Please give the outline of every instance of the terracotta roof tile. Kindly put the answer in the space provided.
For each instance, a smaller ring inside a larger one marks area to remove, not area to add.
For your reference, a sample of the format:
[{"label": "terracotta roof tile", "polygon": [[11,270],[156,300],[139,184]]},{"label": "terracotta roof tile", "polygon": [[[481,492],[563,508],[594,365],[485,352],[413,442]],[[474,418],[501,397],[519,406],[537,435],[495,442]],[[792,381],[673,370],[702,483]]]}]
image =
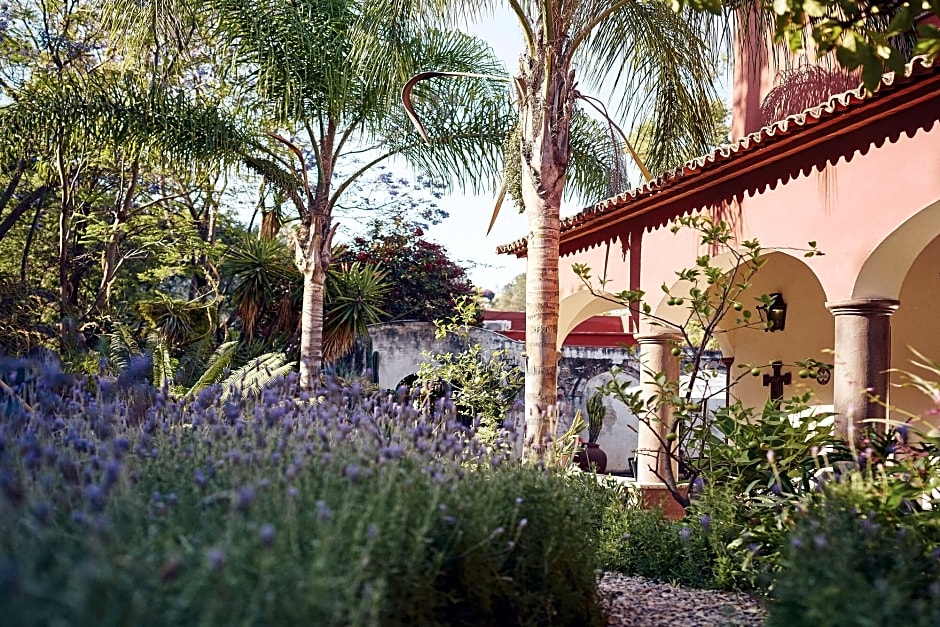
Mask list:
[{"label": "terracotta roof tile", "polygon": [[[806,131],[823,121],[836,117],[861,105],[890,93],[900,86],[913,82],[922,76],[940,73],[940,62],[935,63],[923,57],[917,57],[907,64],[903,75],[898,76],[894,73],[886,73],[874,92],[868,93],[863,86],[830,97],[826,102],[797,114],[791,115],[750,134],[731,144],[720,146],[709,154],[699,157],[636,188],[599,202],[572,216],[562,219],[561,230],[563,234],[600,219],[610,211],[626,207],[640,199],[654,196],[715,166],[756,152],[782,138]],[[497,254],[521,254],[527,249],[527,238],[521,238],[508,244],[497,247]]]}]

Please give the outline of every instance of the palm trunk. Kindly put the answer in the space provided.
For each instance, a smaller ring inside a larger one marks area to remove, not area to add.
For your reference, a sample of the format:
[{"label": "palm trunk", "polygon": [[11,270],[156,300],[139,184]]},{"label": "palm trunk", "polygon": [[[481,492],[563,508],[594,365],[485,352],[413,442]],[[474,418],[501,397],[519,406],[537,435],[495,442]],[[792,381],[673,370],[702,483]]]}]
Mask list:
[{"label": "palm trunk", "polygon": [[324,280],[317,275],[324,274],[312,269],[304,271],[303,301],[301,315],[300,374],[300,384],[305,389],[311,389],[319,376],[322,360],[324,292]]},{"label": "palm trunk", "polygon": [[529,226],[526,289],[526,359],[525,392],[526,444],[528,454],[540,455],[548,439],[554,435],[549,429],[549,417],[557,407],[557,376],[559,352],[557,346],[559,295],[558,263],[559,259],[560,209],[569,155],[569,129],[573,103],[573,74],[567,71],[568,64],[561,43],[550,46],[540,58],[553,60],[542,66],[536,59],[529,59],[522,72],[525,85],[526,101],[522,116],[522,194]]},{"label": "palm trunk", "polygon": [[[332,118],[326,126],[325,131],[319,142],[320,163],[316,187],[312,188],[307,180],[305,169],[301,172],[304,185],[305,199],[296,194],[293,199],[302,217],[295,244],[296,263],[304,277],[302,309],[301,313],[300,366],[300,385],[305,389],[312,389],[320,374],[323,352],[323,317],[326,275],[331,261],[332,241],[338,225],[332,224],[331,213],[330,191],[336,156],[334,152],[337,124]],[[279,139],[297,155],[302,165],[304,160],[298,148],[285,140]]]},{"label": "palm trunk", "polygon": [[311,225],[301,227],[297,244],[298,265],[304,277],[301,320],[300,361],[300,385],[305,389],[312,389],[319,375],[322,364],[324,295],[327,270],[331,261],[331,245],[336,226],[327,228],[328,222],[319,211],[311,214]]}]

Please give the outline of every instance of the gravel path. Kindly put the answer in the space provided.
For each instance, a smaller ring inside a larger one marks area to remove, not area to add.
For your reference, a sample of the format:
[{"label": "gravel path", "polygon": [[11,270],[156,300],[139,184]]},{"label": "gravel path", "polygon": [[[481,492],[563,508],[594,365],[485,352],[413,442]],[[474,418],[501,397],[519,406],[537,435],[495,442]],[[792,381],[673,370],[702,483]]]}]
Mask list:
[{"label": "gravel path", "polygon": [[748,627],[759,627],[763,625],[766,613],[757,598],[747,594],[685,588],[664,583],[659,583],[638,577],[630,577],[614,573],[605,573],[599,584],[599,593],[609,612],[608,625],[619,627],[721,627],[729,626]]}]

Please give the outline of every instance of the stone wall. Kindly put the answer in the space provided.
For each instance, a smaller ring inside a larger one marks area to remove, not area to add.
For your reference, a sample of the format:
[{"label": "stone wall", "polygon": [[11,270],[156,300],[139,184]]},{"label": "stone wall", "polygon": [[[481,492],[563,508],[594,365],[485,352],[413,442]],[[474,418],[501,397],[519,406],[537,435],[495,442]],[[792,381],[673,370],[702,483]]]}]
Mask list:
[{"label": "stone wall", "polygon": [[[629,385],[638,384],[640,374],[639,363],[633,350],[627,347],[565,347],[562,351],[558,377],[559,397],[559,431],[565,431],[579,408],[586,419],[586,402],[598,387],[611,379],[610,371],[613,366],[621,370],[618,380]],[[373,354],[377,356],[377,381],[380,388],[393,389],[406,382],[416,373],[420,364],[428,359],[425,354],[458,352],[467,348],[462,340],[452,336],[436,341],[434,325],[428,322],[406,321],[373,325],[369,330]],[[632,471],[632,460],[636,449],[638,418],[622,404],[610,398],[604,402],[609,412],[597,443],[608,453],[608,472],[625,473]],[[516,364],[523,368],[523,342],[511,339],[497,332],[474,327],[470,332],[470,342],[481,344],[486,351],[506,350]],[[521,408],[509,417],[521,422]],[[587,432],[581,435],[587,439]]]}]

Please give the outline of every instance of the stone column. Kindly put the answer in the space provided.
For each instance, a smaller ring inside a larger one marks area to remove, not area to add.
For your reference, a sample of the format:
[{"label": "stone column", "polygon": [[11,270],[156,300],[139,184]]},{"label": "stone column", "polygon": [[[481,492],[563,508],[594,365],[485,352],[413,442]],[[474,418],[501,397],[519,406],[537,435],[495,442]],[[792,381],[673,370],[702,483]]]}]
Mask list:
[{"label": "stone column", "polygon": [[[662,332],[653,334],[634,335],[639,347],[639,355],[641,370],[640,381],[644,398],[661,395],[661,389],[656,383],[655,378],[657,374],[664,373],[667,381],[677,381],[679,374],[679,359],[671,353],[675,343],[682,340],[681,334],[670,332]],[[672,415],[671,407],[665,404],[660,406],[654,415],[650,416],[649,425],[645,424],[642,416],[638,425],[637,480],[638,484],[663,484],[662,480],[656,476],[654,469],[663,475],[669,461],[660,439],[665,440]]]},{"label": "stone column", "polygon": [[900,304],[898,300],[888,299],[854,299],[825,303],[835,318],[833,393],[836,435],[847,439],[855,437],[855,429],[866,419],[885,417],[888,398],[891,345],[890,317]]}]

